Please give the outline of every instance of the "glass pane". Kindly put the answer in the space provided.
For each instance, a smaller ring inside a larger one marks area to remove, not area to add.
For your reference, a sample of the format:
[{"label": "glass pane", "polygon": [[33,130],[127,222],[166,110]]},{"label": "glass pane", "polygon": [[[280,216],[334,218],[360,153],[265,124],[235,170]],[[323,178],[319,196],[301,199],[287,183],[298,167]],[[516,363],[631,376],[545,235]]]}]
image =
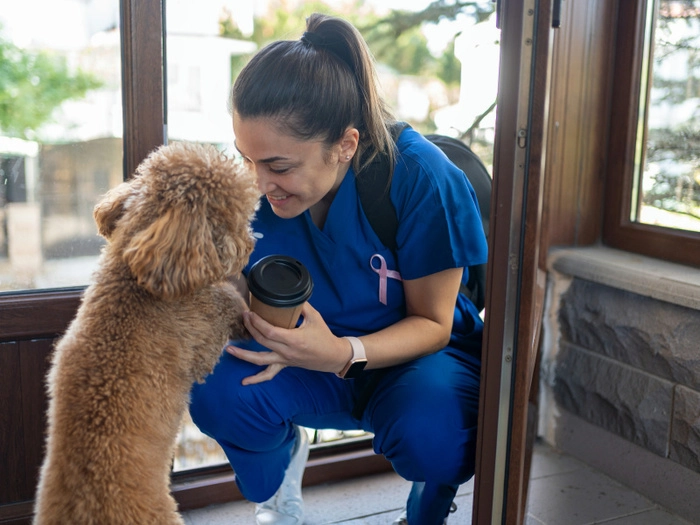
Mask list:
[{"label": "glass pane", "polygon": [[650,59],[645,66],[648,89],[648,105],[643,96],[640,113],[646,120],[646,135],[638,152],[639,181],[636,193],[637,207],[633,206],[632,220],[676,229],[700,232],[700,0],[658,0],[651,11],[648,38]]},{"label": "glass pane", "polygon": [[92,210],[100,195],[123,180],[122,165],[122,129],[119,0],[24,0],[20,2],[4,1],[0,16],[0,167],[0,291],[88,285],[103,240],[96,233]]},{"label": "glass pane", "polygon": [[[500,33],[496,27],[493,2],[487,0],[456,10],[439,17],[441,22],[420,24],[397,38],[390,25],[376,23],[392,9],[408,10],[401,15],[409,19],[430,4],[429,0],[367,0],[359,11],[343,0],[330,0],[323,3],[214,0],[168,0],[166,5],[167,135],[169,140],[210,143],[232,155],[236,155],[231,119],[227,105],[230,88],[237,73],[256,50],[273,40],[298,38],[303,31],[306,17],[315,11],[341,16],[359,27],[377,60],[379,79],[386,99],[398,118],[409,122],[417,129],[426,133],[441,133],[464,139],[489,167],[492,159],[498,74]],[[227,462],[223,452],[213,440],[200,433],[189,417],[185,417],[181,427],[173,470],[178,471]],[[309,431],[313,444],[371,436],[363,432],[346,432],[329,429]],[[474,71],[479,71],[479,83],[471,81]]]}]

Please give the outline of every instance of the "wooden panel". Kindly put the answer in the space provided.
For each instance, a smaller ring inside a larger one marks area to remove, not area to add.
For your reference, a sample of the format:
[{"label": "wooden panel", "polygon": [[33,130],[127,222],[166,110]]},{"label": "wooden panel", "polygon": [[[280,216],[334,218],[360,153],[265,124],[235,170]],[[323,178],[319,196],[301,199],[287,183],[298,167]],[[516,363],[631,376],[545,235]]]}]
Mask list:
[{"label": "wooden panel", "polygon": [[585,19],[587,29],[584,42],[586,51],[584,55],[584,93],[582,117],[582,134],[583,146],[578,160],[581,164],[578,205],[578,220],[576,240],[577,245],[586,245],[598,242],[601,234],[604,172],[607,156],[607,146],[609,137],[608,118],[611,99],[611,81],[613,38],[616,15],[615,3],[608,0],[578,2],[577,19]]},{"label": "wooden panel", "polygon": [[572,26],[573,15],[572,2],[562,2],[561,11],[561,28],[555,32],[553,42],[552,75],[550,106],[549,138],[546,164],[547,168],[547,184],[546,199],[547,205],[543,211],[544,227],[552,244],[573,244],[576,227],[578,173],[576,163],[572,163],[572,153],[576,154],[579,141],[577,124],[580,120],[577,105],[570,100],[575,98],[574,90],[580,85],[580,60],[572,50],[575,31],[579,30],[579,25]]},{"label": "wooden panel", "polygon": [[19,343],[1,343],[0,348],[0,370],[2,374],[0,381],[0,451],[0,474],[0,505],[22,500],[26,492],[25,468],[23,458],[23,428],[22,397],[20,381]]},{"label": "wooden panel", "polygon": [[43,457],[46,407],[47,409],[44,381],[49,366],[48,359],[54,342],[50,340],[25,341],[0,344],[0,369],[3,375],[0,385],[0,440],[3,452],[0,461],[0,505],[33,499],[36,487],[38,471]]},{"label": "wooden panel", "polygon": [[32,525],[33,505],[33,501],[28,502],[24,502],[8,505],[0,506],[0,525]]},{"label": "wooden panel", "polygon": [[0,297],[0,310],[2,314],[0,318],[0,341],[13,341],[47,336],[51,338],[58,334],[63,333],[74,316],[79,306],[82,290],[77,289],[52,292],[29,293],[18,295],[8,295]]},{"label": "wooden panel", "polygon": [[601,206],[603,199],[603,176],[606,159],[608,135],[607,126],[610,103],[612,55],[612,39],[616,14],[615,2],[604,0],[578,0],[570,2],[562,2],[562,27],[555,32],[552,83],[549,111],[550,115],[548,136],[546,203],[543,213],[544,229],[549,245],[585,245],[597,242],[600,238],[602,221]]},{"label": "wooden panel", "polygon": [[26,483],[25,499],[33,499],[38,479],[39,470],[43,460],[46,429],[46,416],[48,405],[46,386],[46,376],[49,369],[54,340],[50,339],[24,341],[20,342],[20,371],[22,380],[22,404],[24,440],[24,460]]}]

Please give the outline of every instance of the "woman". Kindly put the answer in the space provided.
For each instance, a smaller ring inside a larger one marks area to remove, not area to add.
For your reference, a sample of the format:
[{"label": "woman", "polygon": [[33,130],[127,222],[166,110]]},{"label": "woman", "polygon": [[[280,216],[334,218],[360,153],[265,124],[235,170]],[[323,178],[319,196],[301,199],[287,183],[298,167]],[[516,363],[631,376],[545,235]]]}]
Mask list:
[{"label": "woman", "polygon": [[[413,483],[405,512],[394,522],[415,525],[444,524],[458,487],[473,476],[478,403],[482,323],[474,306],[459,291],[465,267],[486,261],[486,245],[475,195],[464,174],[454,167],[438,149],[413,129],[403,130],[395,145],[389,132],[392,119],[379,95],[374,65],[364,40],[353,26],[340,19],[317,14],[308,18],[306,31],[300,40],[274,42],[257,53],[237,78],[232,91],[231,106],[236,145],[245,162],[255,171],[263,198],[253,226],[258,241],[250,264],[271,253],[293,256],[308,268],[315,283],[312,297],[302,310],[303,321],[294,330],[274,327],[249,311],[244,321],[255,341],[233,342],[206,383],[193,388],[191,411],[196,425],[219,442],[233,467],[241,493],[255,503],[257,524],[302,524],[301,478],[308,453],[308,438],[302,428],[363,429],[374,434],[373,447],[390,461],[397,473]],[[391,156],[394,167],[390,195],[399,219],[396,254],[381,244],[364,215],[355,184],[365,164],[381,151]],[[370,394],[362,414],[352,414],[359,397]],[[245,294],[245,279],[238,280]]]}]

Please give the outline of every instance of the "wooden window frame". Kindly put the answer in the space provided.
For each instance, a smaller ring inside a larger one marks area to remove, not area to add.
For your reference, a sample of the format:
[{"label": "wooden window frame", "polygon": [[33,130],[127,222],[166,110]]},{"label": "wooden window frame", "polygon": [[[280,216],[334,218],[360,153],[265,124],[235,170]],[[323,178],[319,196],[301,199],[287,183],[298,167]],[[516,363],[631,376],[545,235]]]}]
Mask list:
[{"label": "wooden window frame", "polygon": [[610,128],[603,231],[603,242],[612,247],[678,263],[700,267],[700,234],[630,221],[635,172],[635,146],[637,138],[637,127],[640,110],[639,103],[642,86],[642,65],[644,57],[645,20],[648,2],[653,0],[627,0],[619,2],[614,58]]}]

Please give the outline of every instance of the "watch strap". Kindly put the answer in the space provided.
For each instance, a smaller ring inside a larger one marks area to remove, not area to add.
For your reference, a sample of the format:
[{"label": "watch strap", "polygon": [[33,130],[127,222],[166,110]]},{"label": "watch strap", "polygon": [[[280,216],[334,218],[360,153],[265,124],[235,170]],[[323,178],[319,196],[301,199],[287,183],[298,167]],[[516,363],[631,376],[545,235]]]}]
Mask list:
[{"label": "watch strap", "polygon": [[345,336],[344,339],[346,339],[350,342],[353,353],[351,358],[340,372],[336,375],[339,377],[344,378],[346,374],[353,364],[359,361],[366,362],[366,354],[364,346],[362,342],[359,338],[350,336]]}]

